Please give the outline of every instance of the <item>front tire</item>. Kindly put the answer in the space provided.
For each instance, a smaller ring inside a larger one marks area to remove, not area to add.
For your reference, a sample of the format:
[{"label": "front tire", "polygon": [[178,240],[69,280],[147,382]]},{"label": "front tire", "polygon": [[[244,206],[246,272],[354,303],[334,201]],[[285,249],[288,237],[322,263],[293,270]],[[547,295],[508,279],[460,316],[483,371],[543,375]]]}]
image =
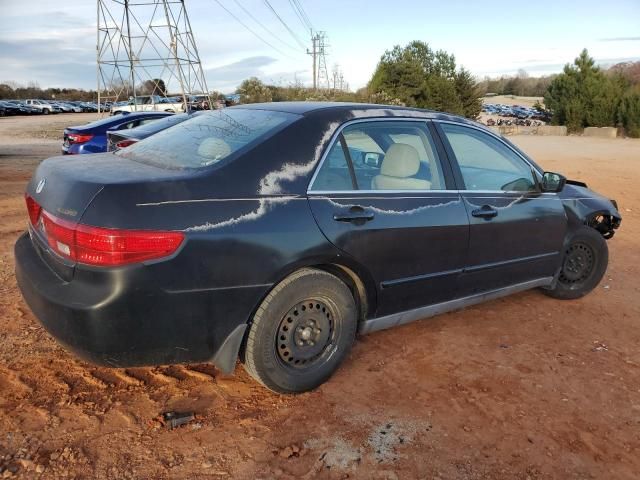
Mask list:
[{"label": "front tire", "polygon": [[599,232],[589,226],[582,226],[573,234],[566,245],[561,269],[555,287],[551,289],[544,289],[543,292],[549,296],[559,299],[575,299],[580,298],[590,292],[598,285],[607,269],[608,261],[608,248],[605,240]]},{"label": "front tire", "polygon": [[44,108],[42,113],[46,115],[50,114],[49,113],[49,109],[45,108]]},{"label": "front tire", "polygon": [[244,367],[251,376],[269,389],[278,393],[298,393],[314,389],[326,381],[336,370],[349,352],[355,338],[357,323],[357,307],[349,288],[335,276],[323,271],[314,269],[302,269],[286,278],[269,293],[257,310],[250,328],[244,353]]}]

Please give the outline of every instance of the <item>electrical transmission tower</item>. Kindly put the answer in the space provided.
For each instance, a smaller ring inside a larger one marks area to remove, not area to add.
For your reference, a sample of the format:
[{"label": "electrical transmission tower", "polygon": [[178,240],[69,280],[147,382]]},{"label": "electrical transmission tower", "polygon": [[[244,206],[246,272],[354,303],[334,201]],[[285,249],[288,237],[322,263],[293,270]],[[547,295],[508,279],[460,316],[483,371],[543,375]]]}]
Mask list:
[{"label": "electrical transmission tower", "polygon": [[166,96],[180,95],[184,105],[188,109],[189,96],[196,94],[205,95],[210,106],[212,105],[184,0],[97,0],[97,64],[98,102],[133,100],[134,105],[138,104],[137,96],[145,94]]},{"label": "electrical transmission tower", "polygon": [[316,32],[312,37],[312,51],[307,50],[307,54],[312,55],[313,65],[313,88],[316,89],[323,88],[330,89],[330,80],[326,62],[326,51],[328,46],[326,43],[326,32]]}]

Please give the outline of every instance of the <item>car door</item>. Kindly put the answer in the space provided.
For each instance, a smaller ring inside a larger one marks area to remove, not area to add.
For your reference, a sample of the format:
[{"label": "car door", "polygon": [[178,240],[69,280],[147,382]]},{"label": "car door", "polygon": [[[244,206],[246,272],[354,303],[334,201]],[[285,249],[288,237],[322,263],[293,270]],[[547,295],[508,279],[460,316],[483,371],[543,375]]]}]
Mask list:
[{"label": "car door", "polygon": [[445,145],[468,215],[470,226],[470,238],[468,258],[464,273],[460,279],[461,293],[469,294],[498,289],[526,282],[533,282],[553,276],[560,264],[567,220],[563,205],[556,193],[541,193],[538,182],[540,173],[522,155],[496,135],[474,126],[438,121],[436,125]]},{"label": "car door", "polygon": [[468,219],[460,194],[455,190],[452,173],[440,144],[436,142],[426,121],[394,119],[374,120],[350,121],[339,130],[317,168],[308,191],[309,203],[315,219],[327,239],[369,271],[378,287],[378,316],[404,311],[454,298],[457,294],[457,277],[461,273],[466,257],[468,241]]}]

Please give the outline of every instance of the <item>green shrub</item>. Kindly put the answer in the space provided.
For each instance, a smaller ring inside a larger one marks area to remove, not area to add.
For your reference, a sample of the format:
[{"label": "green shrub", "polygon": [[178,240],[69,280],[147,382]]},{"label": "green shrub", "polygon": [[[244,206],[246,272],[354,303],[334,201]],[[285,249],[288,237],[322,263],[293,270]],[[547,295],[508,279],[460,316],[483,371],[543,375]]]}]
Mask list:
[{"label": "green shrub", "polygon": [[627,92],[621,100],[619,111],[619,118],[620,122],[624,128],[627,135],[634,138],[640,138],[640,87],[636,87],[636,88]]}]

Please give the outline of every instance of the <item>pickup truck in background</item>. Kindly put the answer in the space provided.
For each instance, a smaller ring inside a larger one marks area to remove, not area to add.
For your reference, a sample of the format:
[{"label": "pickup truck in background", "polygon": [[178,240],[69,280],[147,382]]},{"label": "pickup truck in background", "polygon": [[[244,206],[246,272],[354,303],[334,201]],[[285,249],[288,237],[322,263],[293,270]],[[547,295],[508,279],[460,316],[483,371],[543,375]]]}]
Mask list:
[{"label": "pickup truck in background", "polygon": [[156,111],[161,111],[173,113],[185,111],[184,110],[183,102],[181,97],[165,97],[157,95],[149,95],[145,96],[138,96],[134,99],[132,96],[126,104],[114,104],[111,109],[111,116],[125,112]]},{"label": "pickup truck in background", "polygon": [[25,104],[33,108],[37,108],[44,114],[54,113],[58,113],[62,111],[59,107],[53,105],[43,100],[35,99],[29,99],[24,101]]}]

